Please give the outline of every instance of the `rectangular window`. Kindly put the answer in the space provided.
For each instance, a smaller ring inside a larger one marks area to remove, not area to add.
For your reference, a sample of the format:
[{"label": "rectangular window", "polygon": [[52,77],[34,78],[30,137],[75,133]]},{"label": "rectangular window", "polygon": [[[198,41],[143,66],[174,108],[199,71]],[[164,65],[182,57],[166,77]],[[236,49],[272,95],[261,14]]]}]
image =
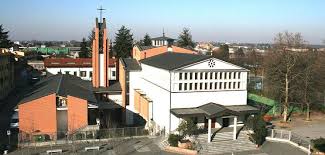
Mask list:
[{"label": "rectangular window", "polygon": [[89,74],[90,77],[92,77],[92,71],[90,71]]},{"label": "rectangular window", "polygon": [[224,88],[225,90],[227,86],[227,82],[224,82]]},{"label": "rectangular window", "polygon": [[189,73],[184,73],[184,80],[187,80],[187,74]]},{"label": "rectangular window", "polygon": [[193,78],[193,74],[192,76],[193,73],[189,73],[190,75],[190,80],[194,79]]},{"label": "rectangular window", "polygon": [[233,72],[233,79],[236,79],[236,76],[237,72]]},{"label": "rectangular window", "polygon": [[190,83],[189,86],[189,90],[192,90],[192,83]]},{"label": "rectangular window", "polygon": [[77,72],[75,70],[73,74],[76,76],[77,76]]},{"label": "rectangular window", "polygon": [[65,74],[69,74],[69,71],[65,71]]},{"label": "rectangular window", "polygon": [[205,83],[205,85],[204,89],[207,90],[208,88],[208,83]]},{"label": "rectangular window", "polygon": [[216,75],[214,76],[216,80],[217,78],[218,80],[218,73],[217,75],[218,72],[213,73]]},{"label": "rectangular window", "polygon": [[218,87],[217,86],[217,82],[215,82],[214,85],[215,85],[214,88],[216,91]]},{"label": "rectangular window", "polygon": [[203,77],[203,72],[200,72],[200,78],[202,81]]},{"label": "rectangular window", "polygon": [[238,89],[240,89],[240,82],[238,82]]},{"label": "rectangular window", "polygon": [[209,79],[213,79],[213,72],[210,72],[210,76]]},{"label": "rectangular window", "polygon": [[203,83],[200,83],[200,90],[204,89],[203,88]]},{"label": "rectangular window", "polygon": [[179,91],[183,90],[182,89],[182,83],[179,83]]},{"label": "rectangular window", "polygon": [[225,72],[224,77],[224,79],[227,79],[228,75],[227,77],[228,73],[229,72]]},{"label": "rectangular window", "polygon": [[86,71],[80,71],[80,77],[86,77]]},{"label": "rectangular window", "polygon": [[116,71],[112,71],[112,76],[116,76]]},{"label": "rectangular window", "polygon": [[238,72],[238,79],[242,78],[241,77],[241,72]]},{"label": "rectangular window", "polygon": [[220,74],[220,78],[218,79],[222,79],[222,76],[223,72],[218,73]]},{"label": "rectangular window", "polygon": [[229,82],[228,85],[228,89],[231,89],[231,82]]},{"label": "rectangular window", "polygon": [[182,80],[182,73],[179,73],[179,80]]},{"label": "rectangular window", "polygon": [[208,79],[208,72],[205,72],[205,79]]},{"label": "rectangular window", "polygon": [[236,83],[237,82],[233,82],[233,89],[235,89]]},{"label": "rectangular window", "polygon": [[210,90],[214,89],[213,88],[213,84],[214,83],[210,82]]},{"label": "rectangular window", "polygon": [[195,72],[194,74],[195,76],[195,80],[199,79],[198,78],[198,73]]},{"label": "rectangular window", "polygon": [[222,88],[222,82],[219,82],[219,90],[223,89]]},{"label": "rectangular window", "polygon": [[229,72],[229,79],[231,79],[231,76],[232,72]]},{"label": "rectangular window", "polygon": [[194,90],[197,90],[197,83],[194,83]]},{"label": "rectangular window", "polygon": [[184,83],[184,89],[186,92],[187,88],[187,83]]}]

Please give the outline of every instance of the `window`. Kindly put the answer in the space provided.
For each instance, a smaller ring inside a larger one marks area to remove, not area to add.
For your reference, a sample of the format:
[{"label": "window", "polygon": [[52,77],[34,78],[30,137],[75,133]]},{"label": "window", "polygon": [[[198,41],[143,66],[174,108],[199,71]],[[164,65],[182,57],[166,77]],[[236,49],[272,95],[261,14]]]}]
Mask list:
[{"label": "window", "polygon": [[77,76],[77,72],[75,70],[73,74],[76,76]]},{"label": "window", "polygon": [[208,72],[205,72],[205,79],[208,79]]},{"label": "window", "polygon": [[195,76],[195,80],[199,79],[198,78],[198,73],[195,72],[194,75]]},{"label": "window", "polygon": [[228,89],[231,89],[231,82],[229,82],[228,85]]},{"label": "window", "polygon": [[182,80],[182,73],[179,73],[179,80]]},{"label": "window", "polygon": [[191,119],[195,125],[196,124],[198,123],[198,118],[196,117],[191,117]]},{"label": "window", "polygon": [[89,76],[92,77],[92,71],[89,71]]},{"label": "window", "polygon": [[187,80],[187,74],[189,73],[184,73],[184,80]]},{"label": "window", "polygon": [[231,76],[232,72],[229,72],[229,79],[231,79]]},{"label": "window", "polygon": [[213,77],[213,72],[210,72],[210,77],[208,78],[212,79]]},{"label": "window", "polygon": [[193,79],[193,75],[192,74],[194,73],[189,73],[190,77],[190,81],[191,80]]},{"label": "window", "polygon": [[203,77],[203,72],[200,72],[200,78],[202,81]]},{"label": "window", "polygon": [[225,90],[227,86],[227,82],[224,82],[224,88]]},{"label": "window", "polygon": [[190,83],[189,86],[189,90],[192,90],[192,83]]},{"label": "window", "polygon": [[240,89],[240,82],[238,82],[238,89]]},{"label": "window", "polygon": [[86,71],[80,71],[80,77],[86,77]]},{"label": "window", "polygon": [[65,74],[69,74],[69,71],[65,71]]},{"label": "window", "polygon": [[219,72],[217,72],[213,73],[215,74],[215,79],[218,79],[217,76],[218,78],[218,74],[217,73]]},{"label": "window", "polygon": [[233,79],[236,79],[236,76],[237,72],[233,72]]},{"label": "window", "polygon": [[112,71],[112,76],[116,76],[116,71]]},{"label": "window", "polygon": [[204,89],[203,88],[203,83],[200,83],[200,90]]},{"label": "window", "polygon": [[194,83],[194,90],[197,90],[197,83]]},{"label": "window", "polygon": [[224,79],[227,79],[228,72],[225,72],[224,77]]},{"label": "window", "polygon": [[236,83],[237,82],[233,82],[233,89],[235,89]]},{"label": "window", "polygon": [[205,85],[204,89],[207,90],[208,88],[208,83],[205,83]]},{"label": "window", "polygon": [[182,83],[179,83],[179,91],[183,90],[182,89]]},{"label": "window", "polygon": [[219,90],[223,89],[222,88],[222,82],[219,82]]},{"label": "window", "polygon": [[241,72],[238,72],[238,79],[242,78],[241,77]]},{"label": "window", "polygon": [[184,83],[184,90],[187,90],[187,83]]},{"label": "window", "polygon": [[210,90],[214,89],[213,88],[213,84],[214,83],[210,82]]},{"label": "window", "polygon": [[220,74],[220,78],[218,79],[222,79],[222,76],[223,72],[218,73]]}]

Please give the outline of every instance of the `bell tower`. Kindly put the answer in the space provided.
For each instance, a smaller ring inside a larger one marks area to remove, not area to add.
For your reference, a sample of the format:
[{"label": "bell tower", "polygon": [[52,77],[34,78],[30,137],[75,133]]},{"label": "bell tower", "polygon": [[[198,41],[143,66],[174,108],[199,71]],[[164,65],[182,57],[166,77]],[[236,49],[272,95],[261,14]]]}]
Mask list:
[{"label": "bell tower", "polygon": [[[104,18],[99,20],[98,22],[98,18],[96,18],[96,23],[94,31],[94,38],[92,42],[92,62],[93,74],[92,81],[93,87],[97,88],[100,87],[109,87],[109,75],[108,71],[109,61],[109,41],[107,37],[106,19]],[[100,18],[102,15],[102,10],[105,10],[101,8],[100,11]]]}]

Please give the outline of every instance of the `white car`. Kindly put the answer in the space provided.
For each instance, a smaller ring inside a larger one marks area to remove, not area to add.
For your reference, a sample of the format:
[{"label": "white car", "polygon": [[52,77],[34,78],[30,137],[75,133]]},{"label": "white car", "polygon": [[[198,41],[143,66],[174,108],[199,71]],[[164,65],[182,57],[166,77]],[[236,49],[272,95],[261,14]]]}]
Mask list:
[{"label": "white car", "polygon": [[12,116],[10,122],[10,128],[14,129],[19,128],[19,122],[18,113],[19,112],[15,111]]}]

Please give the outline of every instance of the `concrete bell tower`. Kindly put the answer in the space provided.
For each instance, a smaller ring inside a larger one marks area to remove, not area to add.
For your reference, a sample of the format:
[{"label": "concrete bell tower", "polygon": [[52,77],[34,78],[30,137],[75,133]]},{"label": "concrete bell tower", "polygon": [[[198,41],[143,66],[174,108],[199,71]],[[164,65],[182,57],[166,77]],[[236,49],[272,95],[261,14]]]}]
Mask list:
[{"label": "concrete bell tower", "polygon": [[92,42],[92,66],[93,70],[92,81],[93,87],[97,88],[100,87],[109,87],[109,75],[108,71],[109,61],[109,52],[110,50],[108,44],[109,46],[109,41],[107,38],[107,36],[106,19],[104,18],[100,21],[99,22],[97,17],[96,19],[96,23],[94,31],[94,38]]}]

